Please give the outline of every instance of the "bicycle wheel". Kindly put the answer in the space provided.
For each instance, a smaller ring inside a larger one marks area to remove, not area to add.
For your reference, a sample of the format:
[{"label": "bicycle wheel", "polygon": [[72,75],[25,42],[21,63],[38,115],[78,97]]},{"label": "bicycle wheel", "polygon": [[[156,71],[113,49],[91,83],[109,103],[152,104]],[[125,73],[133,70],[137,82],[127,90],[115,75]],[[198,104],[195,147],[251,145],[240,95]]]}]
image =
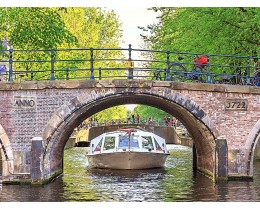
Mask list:
[{"label": "bicycle wheel", "polygon": [[163,80],[161,74],[160,70],[157,70],[153,72],[153,76],[151,80]]},{"label": "bicycle wheel", "polygon": [[254,73],[254,77],[250,79],[252,80],[252,85],[256,86],[259,85],[258,82],[260,79],[260,71],[259,73],[258,71]]},{"label": "bicycle wheel", "polygon": [[[199,82],[204,83],[208,83],[208,79],[210,84],[210,78],[208,78],[207,74],[201,72],[199,76]],[[209,77],[210,77],[210,76],[209,75]]]},{"label": "bicycle wheel", "polygon": [[[246,77],[241,77],[239,83],[239,85],[248,85],[248,82]],[[249,85],[251,82],[249,78],[249,80]]]},{"label": "bicycle wheel", "polygon": [[173,63],[172,66],[171,64],[169,68],[170,72],[170,77],[172,81],[181,82],[185,81],[185,72],[187,71],[185,67],[182,64],[178,63]]}]

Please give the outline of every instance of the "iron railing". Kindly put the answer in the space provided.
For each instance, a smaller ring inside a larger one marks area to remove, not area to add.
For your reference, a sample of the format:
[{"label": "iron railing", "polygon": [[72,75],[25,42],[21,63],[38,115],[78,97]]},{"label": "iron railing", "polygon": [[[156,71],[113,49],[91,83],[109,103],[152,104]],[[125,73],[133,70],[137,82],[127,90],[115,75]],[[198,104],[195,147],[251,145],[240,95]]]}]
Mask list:
[{"label": "iron railing", "polygon": [[30,50],[15,50],[13,49],[0,51],[0,81],[13,82],[11,81],[21,82],[35,80],[55,80],[96,79],[100,80],[109,79],[134,79],[157,80],[168,81],[191,82],[222,83],[248,85],[260,85],[260,57],[254,56],[240,56],[228,55],[206,54],[208,61],[206,64],[195,67],[194,60],[203,54],[199,53],[181,52],[175,52],[164,50],[156,50],[134,49],[130,44],[128,48],[88,48],[66,49]]}]

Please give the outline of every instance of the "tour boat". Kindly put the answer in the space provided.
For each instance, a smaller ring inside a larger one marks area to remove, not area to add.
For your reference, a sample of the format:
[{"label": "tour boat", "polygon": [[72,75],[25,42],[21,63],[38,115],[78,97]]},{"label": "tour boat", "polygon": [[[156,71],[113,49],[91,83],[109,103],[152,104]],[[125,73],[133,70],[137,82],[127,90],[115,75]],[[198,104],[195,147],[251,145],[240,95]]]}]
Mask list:
[{"label": "tour boat", "polygon": [[169,154],[166,148],[166,144],[165,140],[156,134],[138,129],[128,128],[130,129],[123,129],[112,132],[104,133],[97,137],[91,140],[90,147],[87,156],[90,167],[95,168],[123,169],[141,169],[156,168],[163,167],[165,163],[166,159]]}]

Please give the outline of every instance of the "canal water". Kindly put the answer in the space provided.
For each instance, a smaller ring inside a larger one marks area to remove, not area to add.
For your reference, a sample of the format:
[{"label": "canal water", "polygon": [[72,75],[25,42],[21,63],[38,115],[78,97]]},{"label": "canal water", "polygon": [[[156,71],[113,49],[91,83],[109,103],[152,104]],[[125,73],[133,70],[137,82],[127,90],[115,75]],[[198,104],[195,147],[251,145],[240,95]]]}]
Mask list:
[{"label": "canal water", "polygon": [[165,168],[145,170],[117,170],[95,169],[90,169],[86,160],[86,148],[73,148],[64,151],[64,175],[56,179],[50,184],[42,186],[18,185],[0,185],[0,202],[14,202],[18,201],[35,202],[61,202],[65,201],[84,202],[151,202],[171,202],[202,201],[211,202],[219,201],[224,202],[251,201],[260,201],[260,163],[255,163],[254,174],[254,181],[232,181],[214,184],[210,178],[197,172],[193,174],[192,165],[192,152],[190,148],[182,146],[176,146],[170,145],[170,151],[171,155],[168,157]]}]

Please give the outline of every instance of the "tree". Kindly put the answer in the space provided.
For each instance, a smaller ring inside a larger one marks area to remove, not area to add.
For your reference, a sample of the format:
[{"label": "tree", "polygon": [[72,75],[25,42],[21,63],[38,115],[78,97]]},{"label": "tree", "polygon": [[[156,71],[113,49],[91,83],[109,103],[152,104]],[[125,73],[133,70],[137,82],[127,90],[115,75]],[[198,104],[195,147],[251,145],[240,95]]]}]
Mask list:
[{"label": "tree", "polygon": [[119,121],[117,120],[125,121],[127,117],[127,113],[126,108],[124,105],[119,105],[121,106],[117,106],[111,107],[100,112],[95,115],[95,117],[98,121],[99,123],[103,123],[107,121],[111,122],[111,121],[115,120]]},{"label": "tree", "polygon": [[[15,7],[11,8],[0,8],[0,37],[6,37],[10,45],[16,50],[28,50],[26,51],[15,51],[13,54],[13,59],[20,61],[14,63],[13,69],[17,72],[15,76],[22,75],[27,78],[32,75],[27,73],[30,70],[39,71],[34,73],[34,77],[41,78],[45,76],[41,71],[50,70],[50,65],[51,53],[48,49],[56,48],[63,43],[71,44],[78,41],[66,27],[56,8]],[[47,78],[49,78],[49,72],[47,72]],[[34,62],[40,60],[43,62]],[[43,50],[41,51],[33,51],[35,50]]]},{"label": "tree", "polygon": [[[103,10],[102,8],[97,8],[90,7],[86,8],[66,8],[59,11],[59,13],[64,21],[66,26],[77,39],[78,41],[74,47],[83,48],[115,48],[119,48],[122,41],[122,32],[121,28],[122,24],[118,19],[118,16],[112,11]],[[121,68],[125,65],[122,63],[110,60],[108,59],[122,58],[123,56],[122,52],[118,50],[94,50],[93,55],[94,59],[99,60],[94,62],[94,68]],[[85,51],[71,51],[59,53],[58,58],[62,59],[66,58],[71,60],[75,59],[80,60],[89,60],[84,62],[70,63],[68,67],[68,63],[60,64],[60,68],[90,68],[90,51]],[[102,70],[102,76],[112,76],[126,74],[122,71],[115,70],[111,71],[107,70]],[[75,73],[78,76],[82,76],[90,77],[90,71],[82,71],[81,74]],[[65,48],[71,47],[65,43],[60,47]],[[98,71],[95,71],[95,76],[98,77]],[[105,58],[108,61],[104,61]]]},{"label": "tree", "polygon": [[[260,43],[259,38],[260,28],[259,24],[260,14],[260,8],[196,8],[190,7],[192,8],[150,8],[153,10],[160,13],[158,24],[149,25],[145,28],[140,27],[144,32],[148,30],[150,33],[147,35],[143,35],[144,41],[150,45],[153,50],[169,50],[173,52],[189,52],[201,54],[243,55],[260,56]],[[240,61],[229,59],[227,57],[215,58],[217,63],[229,65],[232,63],[239,63],[241,65],[247,65],[247,60]],[[157,56],[156,59],[166,59],[161,56]],[[257,58],[252,61],[254,66]],[[177,59],[172,56],[172,59],[176,60]]]},{"label": "tree", "polygon": [[150,36],[145,36],[144,40],[149,42],[156,49],[164,49],[175,51],[202,52],[230,54],[253,54],[257,51],[259,51],[260,42],[258,36],[260,32],[259,20],[260,16],[260,8],[151,8],[156,12],[161,12],[159,18],[160,20],[158,24],[148,25],[146,29],[150,31]]},{"label": "tree", "polygon": [[16,49],[50,49],[58,47],[61,43],[71,43],[76,42],[76,37],[66,28],[64,23],[56,8],[51,8],[19,7],[12,7],[10,8],[0,8],[0,37],[6,37],[11,45]]},{"label": "tree", "polygon": [[[28,8],[0,8],[0,37],[6,37],[15,50],[20,49],[29,51],[15,51],[13,54],[13,60],[20,60],[13,65],[17,75],[22,73],[25,79],[50,79],[50,68],[54,67],[56,79],[65,79],[67,75],[71,78],[79,79],[84,78],[90,78],[90,69],[91,65],[90,58],[90,50],[59,50],[51,51],[51,49],[62,48],[119,48],[122,35],[121,25],[116,14],[112,11],[107,11],[100,8]],[[106,50],[95,50],[93,56],[95,60],[93,68],[124,68],[124,63],[108,59],[123,58],[123,53],[119,50],[110,51]],[[112,71],[104,70],[101,75],[106,76],[125,75],[125,71]],[[2,56],[8,59],[8,54],[2,52]],[[54,65],[51,65],[50,59],[54,60]],[[97,69],[94,76],[98,76]],[[33,50],[43,50],[41,52]]]},{"label": "tree", "polygon": [[165,117],[170,115],[164,111],[157,108],[145,105],[137,105],[137,107],[135,107],[134,112],[139,114],[141,118],[141,120],[145,119],[146,120],[150,118],[150,117],[154,120],[158,121],[162,121],[164,118]]}]

